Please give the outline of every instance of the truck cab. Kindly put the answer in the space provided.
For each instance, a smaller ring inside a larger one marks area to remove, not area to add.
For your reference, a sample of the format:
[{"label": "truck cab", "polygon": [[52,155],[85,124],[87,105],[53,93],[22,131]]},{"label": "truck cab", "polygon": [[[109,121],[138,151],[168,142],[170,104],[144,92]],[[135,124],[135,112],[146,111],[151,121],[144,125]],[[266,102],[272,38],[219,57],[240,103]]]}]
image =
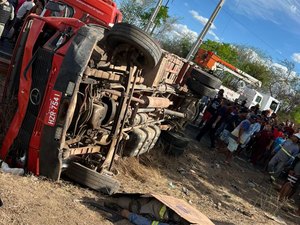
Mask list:
[{"label": "truck cab", "polygon": [[116,23],[120,23],[122,20],[122,16],[121,12],[117,9],[116,3],[110,0],[52,0],[47,3],[43,12],[41,16],[49,17],[63,17],[76,18],[83,22],[87,24],[93,23],[94,24],[100,24],[106,26],[112,26]]},{"label": "truck cab", "polygon": [[261,105],[263,99],[263,95],[261,93],[254,89],[248,87],[244,87],[244,88],[240,90],[240,95],[239,100],[241,101],[246,100],[246,107],[251,108],[253,106],[257,105]]},{"label": "truck cab", "polygon": [[277,113],[277,110],[278,112],[280,106],[280,102],[278,100],[271,96],[266,94],[263,94],[263,100],[261,104],[261,110],[271,110],[272,113]]}]

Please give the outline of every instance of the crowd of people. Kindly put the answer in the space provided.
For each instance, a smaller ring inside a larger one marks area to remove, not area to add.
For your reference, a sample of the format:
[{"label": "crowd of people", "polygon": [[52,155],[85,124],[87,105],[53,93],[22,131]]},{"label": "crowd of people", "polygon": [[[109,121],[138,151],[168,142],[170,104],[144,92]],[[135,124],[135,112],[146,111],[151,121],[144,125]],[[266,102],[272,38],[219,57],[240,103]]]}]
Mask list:
[{"label": "crowd of people", "polygon": [[21,28],[25,19],[30,13],[34,13],[38,15],[40,15],[44,7],[44,1],[42,0],[0,0],[0,37],[2,42],[5,38],[9,39],[11,42],[15,42],[19,34]]},{"label": "crowd of people", "polygon": [[[296,129],[294,123],[288,120],[280,123],[276,113],[269,110],[260,110],[259,105],[252,106],[251,108],[246,107],[246,99],[240,103],[238,101],[230,102],[223,97],[225,91],[221,89],[218,93],[216,97],[207,101],[207,98],[203,98],[205,103],[200,105],[200,111],[204,111],[199,126],[200,130],[196,138],[199,142],[205,134],[209,134],[210,143],[210,147],[225,155],[225,163],[230,165],[235,155],[238,157],[242,156],[246,157],[251,164],[261,168],[261,170],[269,173],[271,182],[276,183],[281,182],[282,186],[279,197],[281,200],[289,198],[295,193],[300,181],[300,128]],[[194,122],[197,123],[197,116]],[[300,215],[300,210],[296,214]]]}]

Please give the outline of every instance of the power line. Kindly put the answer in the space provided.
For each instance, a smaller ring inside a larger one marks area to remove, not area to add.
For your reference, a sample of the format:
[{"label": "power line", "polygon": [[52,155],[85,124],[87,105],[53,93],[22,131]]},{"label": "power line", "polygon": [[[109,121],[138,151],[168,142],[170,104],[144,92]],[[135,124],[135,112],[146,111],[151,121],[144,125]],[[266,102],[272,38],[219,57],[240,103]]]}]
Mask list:
[{"label": "power line", "polygon": [[[229,19],[225,25],[222,30],[221,35],[224,35],[224,33],[230,23],[232,19],[230,16]],[[240,0],[238,0],[237,4],[235,6],[236,10],[237,9],[240,3]]]},{"label": "power line", "polygon": [[[250,29],[244,24],[239,20],[234,17],[230,12],[225,9],[227,8],[224,8],[223,11],[233,20],[237,23],[239,24],[254,36],[263,43],[267,46],[281,58],[287,57],[285,58],[291,58],[286,56],[285,56],[281,53],[279,53],[277,49],[276,49],[272,46],[266,41],[262,38],[256,33],[252,30]],[[238,2],[238,3],[235,8],[237,9],[240,3],[240,0]],[[225,30],[225,28],[223,31],[224,34]],[[227,30],[227,27],[226,28]]]}]

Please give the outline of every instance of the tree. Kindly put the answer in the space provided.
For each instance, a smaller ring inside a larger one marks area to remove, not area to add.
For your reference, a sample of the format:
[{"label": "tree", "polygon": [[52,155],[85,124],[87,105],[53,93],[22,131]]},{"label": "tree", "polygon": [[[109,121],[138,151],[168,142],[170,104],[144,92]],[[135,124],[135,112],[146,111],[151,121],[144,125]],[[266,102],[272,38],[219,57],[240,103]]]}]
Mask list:
[{"label": "tree", "polygon": [[[123,15],[123,21],[137,26],[141,28],[141,29],[145,29],[155,9],[156,4],[157,0],[142,0],[144,1],[138,0],[123,0],[120,5],[120,10]],[[169,15],[169,8],[166,6],[161,6],[159,11],[154,21],[154,27],[152,27],[151,34],[155,35],[163,31],[167,31],[166,32],[170,30],[172,24],[177,23],[178,19]],[[159,32],[155,32],[156,29]]]},{"label": "tree", "polygon": [[293,62],[289,62],[291,61],[285,59],[285,60],[281,61],[279,65],[275,66],[272,67],[272,81],[270,82],[269,89],[271,94],[282,101],[282,109],[286,112],[293,112],[296,107],[300,104],[300,77],[294,71],[295,66]]},{"label": "tree", "polygon": [[164,49],[172,53],[184,58],[187,55],[191,48],[193,44],[193,42],[191,38],[192,34],[188,33],[185,34],[181,36],[171,35],[170,35],[166,37],[161,40],[161,44]]},{"label": "tree", "polygon": [[262,82],[262,87],[264,90],[268,90],[268,87],[271,80],[271,72],[269,66],[270,58],[263,53],[259,50],[252,47],[240,45],[236,45],[235,47],[237,51],[238,55],[238,59],[237,67],[241,70],[259,80]]},{"label": "tree", "polygon": [[246,73],[261,81],[262,82],[262,86],[266,91],[266,87],[269,85],[270,81],[270,72],[269,68],[261,63],[257,62],[251,62],[248,61],[244,62],[240,65],[240,69]]},{"label": "tree", "polygon": [[295,107],[296,108],[292,111],[292,115],[291,113],[293,119],[296,123],[300,124],[300,106],[299,106]]},{"label": "tree", "polygon": [[[298,114],[294,110],[300,103],[300,78],[294,71],[295,65],[291,62],[287,60],[280,61],[281,66],[274,66],[272,58],[268,56],[258,49],[252,47],[218,42],[210,40],[205,40],[201,46],[202,49],[212,51],[222,59],[250,75],[261,81],[263,85],[262,89],[266,92],[270,93],[270,95],[280,100],[282,104],[282,109],[286,112],[294,112],[295,118],[298,118]],[[170,16],[168,7],[162,6],[154,22],[154,28],[151,33],[151,34],[160,41],[164,49],[177,55],[183,57],[185,57],[191,48],[194,41],[190,38],[192,34],[174,35],[175,31],[174,26],[179,20],[178,18]],[[120,9],[123,13],[124,21],[138,26],[143,29],[148,22],[156,4],[157,0],[123,0]],[[227,82],[231,83],[230,78]],[[225,76],[229,78],[230,76]]]},{"label": "tree", "polygon": [[[172,35],[171,35],[174,31],[174,24],[178,23],[179,18],[175,17],[168,17],[166,21],[163,25],[159,27],[154,27],[156,28],[152,30],[151,34],[157,39],[161,41],[162,41],[167,38],[172,38]],[[166,35],[167,34],[169,35]]]},{"label": "tree", "polygon": [[[168,18],[170,18],[169,13],[169,8],[165,6],[161,6],[159,11],[154,21],[154,26],[152,29],[153,31],[156,27],[160,27],[165,23],[166,23]],[[145,28],[147,25],[151,16],[153,13],[155,9],[156,8],[150,8],[150,9],[146,11],[142,14],[141,15],[141,28]]]},{"label": "tree", "polygon": [[[179,18],[175,17],[169,15],[169,8],[166,6],[162,6],[159,11],[154,21],[154,27],[152,27],[151,34],[152,36],[160,41],[165,49],[171,52],[179,55],[185,57],[185,52],[187,52],[191,45],[187,38],[177,37],[170,35],[166,36],[166,34],[172,34],[174,30],[174,24],[178,24]],[[137,26],[143,29],[146,27],[155,8],[157,0],[143,0],[145,1],[137,0],[123,0],[120,5],[120,9],[123,14],[123,21]],[[179,49],[181,45],[183,49]]]},{"label": "tree", "polygon": [[155,0],[142,0],[144,1],[138,0],[123,0],[120,4],[120,11],[122,12],[123,16],[123,22],[127,22],[127,23],[135,25],[141,27],[142,24],[143,26],[142,18],[144,14],[154,6],[155,2]]}]

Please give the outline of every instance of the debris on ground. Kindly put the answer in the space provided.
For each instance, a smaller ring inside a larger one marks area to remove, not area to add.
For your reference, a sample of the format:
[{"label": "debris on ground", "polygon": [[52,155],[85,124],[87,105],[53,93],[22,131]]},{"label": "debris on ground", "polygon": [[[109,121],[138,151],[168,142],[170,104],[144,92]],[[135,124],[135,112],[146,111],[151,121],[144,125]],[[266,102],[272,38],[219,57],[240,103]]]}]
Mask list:
[{"label": "debris on ground", "polygon": [[186,187],[182,187],[182,192],[186,195],[188,196],[189,195],[189,191]]},{"label": "debris on ground", "polygon": [[0,171],[4,172],[5,173],[14,174],[12,175],[17,175],[21,176],[24,175],[24,169],[20,168],[10,168],[7,163],[6,163],[1,160],[0,161]]}]

